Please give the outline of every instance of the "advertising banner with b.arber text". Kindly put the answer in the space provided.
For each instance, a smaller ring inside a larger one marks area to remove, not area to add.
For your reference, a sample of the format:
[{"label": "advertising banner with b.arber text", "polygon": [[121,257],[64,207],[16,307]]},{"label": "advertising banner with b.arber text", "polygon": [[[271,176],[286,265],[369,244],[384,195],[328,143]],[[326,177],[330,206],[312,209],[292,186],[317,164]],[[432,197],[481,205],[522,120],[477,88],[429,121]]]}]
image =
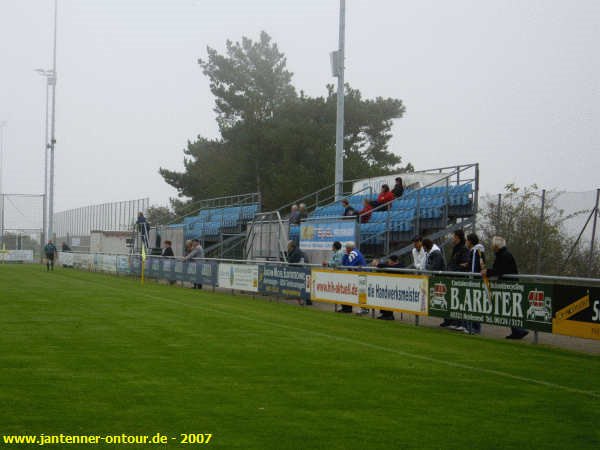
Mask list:
[{"label": "advertising banner with b.arber text", "polygon": [[552,332],[552,302],[553,286],[545,284],[521,283],[517,281],[505,280],[491,281],[487,282],[480,278],[444,277],[431,277],[429,284],[429,314],[433,316],[479,322],[492,325],[512,327],[522,327],[528,329],[548,332]]}]

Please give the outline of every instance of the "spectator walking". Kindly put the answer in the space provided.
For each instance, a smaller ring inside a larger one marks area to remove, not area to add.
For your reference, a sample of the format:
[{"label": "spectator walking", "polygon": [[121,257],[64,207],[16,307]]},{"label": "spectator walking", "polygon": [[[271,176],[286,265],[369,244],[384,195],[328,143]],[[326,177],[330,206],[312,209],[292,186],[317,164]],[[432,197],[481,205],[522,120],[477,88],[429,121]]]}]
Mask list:
[{"label": "spectator walking", "polygon": [[395,185],[393,189],[392,190],[392,194],[393,192],[395,198],[398,198],[402,196],[404,191],[403,182],[401,177],[397,177],[396,179],[395,177]]},{"label": "spectator walking", "polygon": [[423,247],[423,241],[421,236],[415,236],[413,239],[413,247],[412,252],[413,264],[416,270],[425,270],[427,257],[426,253]]},{"label": "spectator walking", "polygon": [[49,240],[47,244],[44,247],[44,252],[46,259],[47,272],[54,269],[54,264],[55,258],[57,254],[57,249],[52,240]]},{"label": "spectator walking", "polygon": [[[518,270],[516,262],[512,254],[508,250],[506,246],[506,242],[504,238],[499,236],[494,236],[492,239],[492,249],[495,254],[495,259],[491,269],[482,269],[481,274],[487,277],[496,277],[500,278],[508,274],[518,274]],[[511,334],[505,337],[508,339],[523,339],[529,332],[523,328],[515,327],[511,327]]]}]

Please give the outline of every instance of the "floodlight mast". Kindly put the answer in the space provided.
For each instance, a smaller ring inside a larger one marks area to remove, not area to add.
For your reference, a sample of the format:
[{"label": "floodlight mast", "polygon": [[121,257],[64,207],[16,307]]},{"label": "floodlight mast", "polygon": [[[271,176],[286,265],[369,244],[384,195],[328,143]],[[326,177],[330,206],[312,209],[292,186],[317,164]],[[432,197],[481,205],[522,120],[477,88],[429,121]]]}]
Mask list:
[{"label": "floodlight mast", "polygon": [[52,115],[50,137],[50,165],[49,188],[48,225],[48,239],[53,239],[53,222],[54,200],[54,155],[56,139],[55,138],[55,122],[56,100],[56,83],[57,79],[56,64],[57,32],[57,7],[58,1],[54,0],[54,28],[53,51],[53,58],[52,77],[48,79],[49,85],[51,81],[52,93]]},{"label": "floodlight mast", "polygon": [[5,197],[3,189],[3,182],[4,160],[4,130],[7,124],[7,121],[0,121],[0,195],[1,199],[0,210],[0,243],[4,243],[4,217],[5,201]]},{"label": "floodlight mast", "polygon": [[338,81],[337,86],[337,103],[336,126],[336,141],[335,164],[335,198],[338,202],[343,196],[343,181],[344,177],[343,173],[344,145],[344,86],[345,44],[345,0],[340,0],[339,25],[339,48],[332,56],[333,76],[337,77]]},{"label": "floodlight mast", "polygon": [[35,71],[46,78],[46,91],[45,114],[44,160],[44,178],[43,201],[43,216],[42,245],[44,245],[46,241],[48,229],[48,203],[47,205],[48,197],[48,161],[49,139],[48,135],[49,131],[49,88],[51,84],[50,81],[52,75],[52,71],[37,68]]}]

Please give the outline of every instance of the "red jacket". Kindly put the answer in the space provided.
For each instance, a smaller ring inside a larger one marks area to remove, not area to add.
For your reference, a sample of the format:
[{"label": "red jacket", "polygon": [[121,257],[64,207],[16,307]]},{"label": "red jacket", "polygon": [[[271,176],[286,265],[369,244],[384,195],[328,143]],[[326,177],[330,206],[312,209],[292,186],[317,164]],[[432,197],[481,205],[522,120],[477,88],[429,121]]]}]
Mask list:
[{"label": "red jacket", "polygon": [[380,193],[377,199],[378,204],[384,204],[394,200],[394,194],[390,191],[389,191],[384,193],[385,192]]},{"label": "red jacket", "polygon": [[[359,212],[360,218],[360,222],[362,223],[366,223],[370,220],[371,216],[371,212],[370,211],[374,208],[369,204],[368,204]],[[361,214],[365,214],[364,216]]]}]

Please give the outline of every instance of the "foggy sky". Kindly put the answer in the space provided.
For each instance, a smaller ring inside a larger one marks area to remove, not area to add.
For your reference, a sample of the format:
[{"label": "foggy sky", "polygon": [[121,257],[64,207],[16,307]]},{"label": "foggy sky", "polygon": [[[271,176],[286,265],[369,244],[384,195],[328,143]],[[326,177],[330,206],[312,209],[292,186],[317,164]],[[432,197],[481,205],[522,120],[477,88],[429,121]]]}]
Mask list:
[{"label": "foggy sky", "polygon": [[[426,1],[347,0],[346,33],[346,81],[368,98],[379,96],[401,98],[407,107],[406,116],[395,123],[390,148],[418,170],[479,161],[483,193],[499,193],[506,183],[537,184],[542,188],[581,191],[599,188],[600,138],[600,2],[595,0],[491,1],[482,0]],[[196,59],[206,57],[206,45],[223,51],[226,39],[258,38],[261,29],[269,33],[287,57],[295,88],[313,96],[326,95],[325,84],[335,82],[330,73],[329,52],[337,48],[339,0],[59,0],[58,36],[55,211],[104,202],[149,197],[152,204],[164,204],[177,193],[158,176],[158,167],[181,170],[186,143],[200,135],[215,138],[214,100]],[[53,0],[0,0],[0,122],[6,119],[2,190],[7,193],[41,193],[43,189],[43,166],[45,82],[33,69],[51,67]]]}]

